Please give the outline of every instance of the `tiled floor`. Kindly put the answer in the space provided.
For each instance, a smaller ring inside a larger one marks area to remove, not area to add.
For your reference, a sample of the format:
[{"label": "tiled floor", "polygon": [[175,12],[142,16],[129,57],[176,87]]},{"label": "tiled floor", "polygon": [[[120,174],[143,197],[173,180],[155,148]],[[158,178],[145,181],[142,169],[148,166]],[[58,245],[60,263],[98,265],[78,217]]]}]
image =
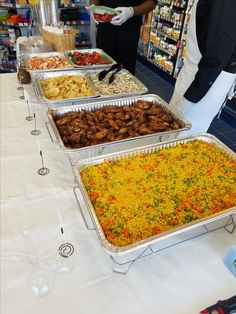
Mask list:
[{"label": "tiled floor", "polygon": [[[169,102],[171,98],[174,89],[172,85],[167,82],[146,66],[140,62],[137,62],[136,71],[136,76],[148,87],[149,93],[156,94],[160,97],[167,102]],[[236,152],[236,121],[235,125],[231,125],[220,119],[216,118],[215,117],[208,131],[208,132],[214,135],[218,138],[224,143],[231,149]]]}]

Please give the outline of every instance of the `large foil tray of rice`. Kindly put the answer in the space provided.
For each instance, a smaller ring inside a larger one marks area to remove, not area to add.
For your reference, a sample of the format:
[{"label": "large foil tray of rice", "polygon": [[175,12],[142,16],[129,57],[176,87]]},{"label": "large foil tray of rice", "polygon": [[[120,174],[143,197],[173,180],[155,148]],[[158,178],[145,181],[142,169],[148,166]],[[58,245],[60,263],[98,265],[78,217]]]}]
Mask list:
[{"label": "large foil tray of rice", "polygon": [[146,247],[154,244],[159,241],[216,221],[236,213],[236,154],[211,134],[199,134],[161,143],[115,153],[80,161],[73,168],[76,180],[82,194],[83,200],[91,217],[100,243],[110,255],[120,255],[131,252],[142,247]]},{"label": "large foil tray of rice", "polygon": [[151,94],[129,97],[101,101],[100,100],[73,106],[68,106],[54,109],[48,111],[48,117],[56,138],[62,150],[69,152],[76,152],[80,155],[92,157],[101,153],[105,154],[116,151],[149,144],[176,138],[179,133],[191,128],[191,124],[181,115],[177,112],[168,108],[168,106],[159,96]]}]

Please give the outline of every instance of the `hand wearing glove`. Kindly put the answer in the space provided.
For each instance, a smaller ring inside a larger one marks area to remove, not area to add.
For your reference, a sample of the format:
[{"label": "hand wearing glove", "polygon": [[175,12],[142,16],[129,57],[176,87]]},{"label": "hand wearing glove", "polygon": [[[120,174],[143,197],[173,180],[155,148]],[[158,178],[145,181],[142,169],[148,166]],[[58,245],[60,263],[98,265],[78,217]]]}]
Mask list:
[{"label": "hand wearing glove", "polygon": [[130,18],[133,17],[134,13],[133,7],[118,7],[114,10],[118,13],[115,17],[112,18],[111,24],[119,26],[123,24],[125,22]]}]

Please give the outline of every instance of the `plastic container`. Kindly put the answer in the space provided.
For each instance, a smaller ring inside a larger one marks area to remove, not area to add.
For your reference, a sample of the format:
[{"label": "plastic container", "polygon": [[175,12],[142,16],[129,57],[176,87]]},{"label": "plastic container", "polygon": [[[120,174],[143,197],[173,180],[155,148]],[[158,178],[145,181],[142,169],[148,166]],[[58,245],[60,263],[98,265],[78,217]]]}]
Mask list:
[{"label": "plastic container", "polygon": [[93,13],[93,16],[96,21],[101,22],[109,22],[111,21],[113,17],[117,15],[117,12],[112,8],[104,6],[91,6],[87,8],[87,9]]},{"label": "plastic container", "polygon": [[231,247],[224,260],[224,263],[228,269],[232,272],[232,273],[236,278],[236,245],[235,245]]}]

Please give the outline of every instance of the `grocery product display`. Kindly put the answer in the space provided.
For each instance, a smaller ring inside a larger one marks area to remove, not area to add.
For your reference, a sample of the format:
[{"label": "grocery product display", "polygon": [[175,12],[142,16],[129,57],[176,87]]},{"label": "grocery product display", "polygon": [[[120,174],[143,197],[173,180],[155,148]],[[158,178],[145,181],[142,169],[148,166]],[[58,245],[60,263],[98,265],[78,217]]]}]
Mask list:
[{"label": "grocery product display", "polygon": [[0,1],[0,72],[16,72],[16,40],[19,36],[23,36],[26,34],[27,30],[30,20],[30,15],[28,3],[25,1]]},{"label": "grocery product display", "polygon": [[191,9],[194,0],[174,1],[176,0],[164,1],[159,0],[156,7],[146,18],[141,33],[139,47],[138,51],[141,56],[171,76],[176,78],[182,66],[185,53],[185,37]]},{"label": "grocery product display", "polygon": [[95,31],[94,27],[91,27],[90,19],[90,15],[86,8],[89,4],[89,0],[59,0],[58,4],[60,15],[60,19],[64,24],[68,26],[72,26],[80,29],[80,33],[76,37],[76,48],[88,48],[95,47]]}]

